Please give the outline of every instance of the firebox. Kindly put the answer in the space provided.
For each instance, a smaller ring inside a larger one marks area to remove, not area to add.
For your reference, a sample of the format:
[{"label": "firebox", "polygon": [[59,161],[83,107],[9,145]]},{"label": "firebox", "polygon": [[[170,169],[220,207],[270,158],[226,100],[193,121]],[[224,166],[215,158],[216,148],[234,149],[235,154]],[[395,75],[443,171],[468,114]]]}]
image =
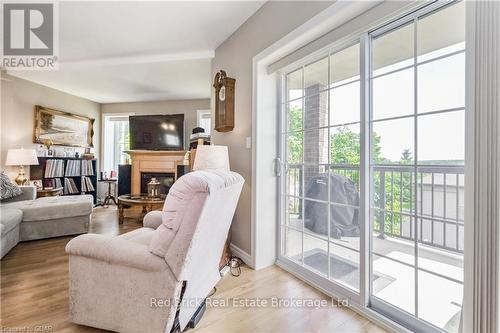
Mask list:
[{"label": "firebox", "polygon": [[160,183],[160,194],[168,194],[169,189],[173,184],[175,180],[175,173],[157,173],[141,172],[141,183],[140,181],[141,189],[141,193],[147,193],[147,184],[150,182],[151,178],[156,178]]}]

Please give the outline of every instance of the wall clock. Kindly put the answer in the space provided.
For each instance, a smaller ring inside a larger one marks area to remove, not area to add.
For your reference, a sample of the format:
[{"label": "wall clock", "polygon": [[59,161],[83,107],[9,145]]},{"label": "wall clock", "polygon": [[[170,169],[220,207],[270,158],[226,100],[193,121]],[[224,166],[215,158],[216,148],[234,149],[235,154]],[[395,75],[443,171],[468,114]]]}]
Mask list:
[{"label": "wall clock", "polygon": [[225,70],[221,70],[215,75],[213,87],[215,88],[215,130],[219,132],[228,132],[234,130],[234,97],[235,79],[227,76]]}]

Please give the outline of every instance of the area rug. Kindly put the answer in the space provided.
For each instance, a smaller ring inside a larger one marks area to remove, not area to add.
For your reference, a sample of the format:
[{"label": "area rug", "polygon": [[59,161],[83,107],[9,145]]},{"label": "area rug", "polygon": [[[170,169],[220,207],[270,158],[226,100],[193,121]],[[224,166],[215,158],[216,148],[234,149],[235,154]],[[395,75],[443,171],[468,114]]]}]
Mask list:
[{"label": "area rug", "polygon": [[[334,254],[330,254],[330,277],[335,280],[340,281],[349,286],[359,288],[360,274],[357,264],[345,258],[342,258]],[[312,249],[304,253],[304,263],[305,265],[314,269],[327,276],[328,266],[328,253],[322,249]],[[375,294],[395,281],[395,279],[379,272],[375,272],[373,282],[373,293]],[[296,255],[293,259],[300,262],[302,258]]]}]

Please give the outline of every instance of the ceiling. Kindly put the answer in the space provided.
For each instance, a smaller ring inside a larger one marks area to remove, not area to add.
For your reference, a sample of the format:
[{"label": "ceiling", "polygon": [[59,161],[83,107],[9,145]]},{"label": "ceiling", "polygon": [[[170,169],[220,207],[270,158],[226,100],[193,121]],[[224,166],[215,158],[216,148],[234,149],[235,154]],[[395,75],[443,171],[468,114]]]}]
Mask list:
[{"label": "ceiling", "polygon": [[263,5],[264,1],[225,1],[147,2],[143,1],[129,2],[68,2],[59,2],[59,71],[8,71],[9,74],[101,103],[209,98],[211,83],[211,60],[217,47]]}]

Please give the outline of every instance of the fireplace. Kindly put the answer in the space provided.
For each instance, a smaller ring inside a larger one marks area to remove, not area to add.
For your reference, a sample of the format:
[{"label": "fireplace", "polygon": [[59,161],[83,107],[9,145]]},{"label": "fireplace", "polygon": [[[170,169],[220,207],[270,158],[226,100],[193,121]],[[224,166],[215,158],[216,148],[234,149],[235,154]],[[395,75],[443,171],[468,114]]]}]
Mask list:
[{"label": "fireplace", "polygon": [[141,175],[140,182],[141,193],[147,193],[147,185],[152,178],[156,178],[160,183],[160,194],[168,194],[169,189],[173,184],[175,180],[175,173],[169,173],[147,172],[141,172],[140,175]]},{"label": "fireplace", "polygon": [[176,175],[177,164],[182,164],[186,151],[155,151],[133,150],[131,151],[125,151],[130,155],[132,164],[131,173],[131,193],[136,194],[143,192],[146,192],[148,180],[145,188],[141,187],[141,173],[161,174],[168,173],[171,175]]}]

